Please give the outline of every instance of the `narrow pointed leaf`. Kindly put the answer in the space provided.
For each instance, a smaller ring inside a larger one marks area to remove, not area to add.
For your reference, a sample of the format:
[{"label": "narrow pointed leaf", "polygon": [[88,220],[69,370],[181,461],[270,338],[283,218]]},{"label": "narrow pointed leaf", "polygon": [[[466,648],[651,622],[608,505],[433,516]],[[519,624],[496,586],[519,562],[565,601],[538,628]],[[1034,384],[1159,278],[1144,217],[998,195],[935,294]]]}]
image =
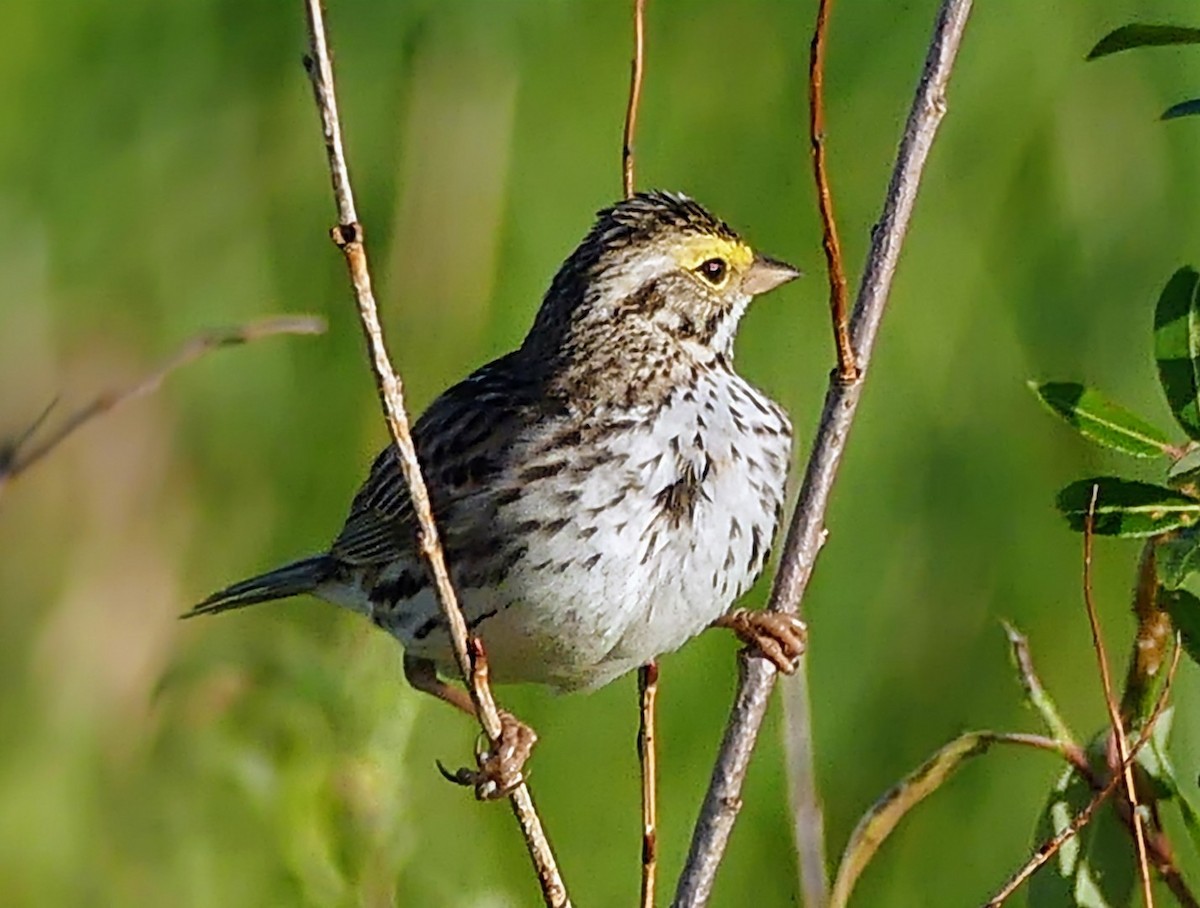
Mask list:
[{"label": "narrow pointed leaf", "polygon": [[1170,120],[1192,115],[1200,114],[1200,99],[1190,99],[1190,100],[1178,103],[1167,109],[1161,116],[1161,120]]},{"label": "narrow pointed leaf", "polygon": [[1162,24],[1132,24],[1117,28],[1099,41],[1088,54],[1087,59],[1092,60],[1121,51],[1140,47],[1195,44],[1200,43],[1200,29]]},{"label": "narrow pointed leaf", "polygon": [[1174,273],[1160,295],[1155,312],[1155,355],[1161,384],[1170,407],[1178,422],[1191,439],[1200,439],[1200,308],[1197,304],[1197,292],[1200,276],[1194,269],[1185,266]]},{"label": "narrow pointed leaf", "polygon": [[1200,501],[1173,490],[1151,484],[1110,477],[1099,477],[1077,481],[1064,488],[1058,495],[1056,504],[1074,530],[1083,532],[1094,486],[1099,487],[1095,508],[1093,529],[1096,535],[1135,537],[1154,535],[1200,523]]},{"label": "narrow pointed leaf", "polygon": [[1154,457],[1166,454],[1171,448],[1171,442],[1164,433],[1132,412],[1107,400],[1098,392],[1076,383],[1056,382],[1038,383],[1030,381],[1027,385],[1051,411],[1060,416],[1090,440],[1107,447],[1138,457]]},{"label": "narrow pointed leaf", "polygon": [[940,787],[967,759],[987,752],[995,743],[1028,744],[1018,737],[990,731],[978,731],[964,734],[944,746],[880,798],[859,821],[851,836],[840,861],[828,908],[845,908],[858,878],[883,843],[907,812]]},{"label": "narrow pointed leaf", "polygon": [[1170,616],[1176,628],[1180,633],[1185,651],[1194,662],[1200,663],[1200,598],[1183,589],[1163,590],[1160,599],[1160,603]]}]

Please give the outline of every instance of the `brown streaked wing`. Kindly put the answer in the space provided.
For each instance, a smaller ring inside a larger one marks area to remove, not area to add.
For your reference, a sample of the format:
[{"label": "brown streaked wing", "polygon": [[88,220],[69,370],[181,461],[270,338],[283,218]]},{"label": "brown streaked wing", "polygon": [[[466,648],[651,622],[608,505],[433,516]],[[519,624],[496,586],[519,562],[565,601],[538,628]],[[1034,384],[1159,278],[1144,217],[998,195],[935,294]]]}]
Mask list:
[{"label": "brown streaked wing", "polygon": [[[458,545],[486,527],[473,527],[469,516],[481,511],[456,506],[479,491],[502,469],[517,434],[539,416],[536,387],[515,352],[479,369],[436,399],[414,426],[413,437],[443,540],[451,557]],[[415,560],[417,523],[394,445],[389,445],[376,459],[368,477],[354,499],[345,526],[331,547],[331,554],[340,561],[353,566],[383,566],[398,560]]]},{"label": "brown streaked wing", "polygon": [[376,458],[368,478],[354,498],[346,523],[331,548],[331,555],[343,563],[355,566],[383,565],[399,559],[415,557],[414,532],[416,526],[410,500],[399,467],[394,446],[389,446]]}]

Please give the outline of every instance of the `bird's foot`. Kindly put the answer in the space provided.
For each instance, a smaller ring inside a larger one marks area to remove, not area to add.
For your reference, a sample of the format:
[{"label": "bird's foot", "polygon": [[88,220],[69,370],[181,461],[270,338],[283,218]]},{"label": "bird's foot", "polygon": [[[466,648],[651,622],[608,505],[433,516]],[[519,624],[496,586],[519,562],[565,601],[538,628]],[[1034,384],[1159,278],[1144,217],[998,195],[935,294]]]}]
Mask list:
[{"label": "bird's foot", "polygon": [[794,673],[806,648],[807,630],[805,623],[796,616],[774,611],[761,610],[735,609],[715,621],[713,626],[726,628],[733,631],[747,646],[752,653],[763,656],[773,663],[780,672],[787,674]]},{"label": "bird's foot", "polygon": [[537,736],[533,729],[506,711],[500,710],[501,728],[499,739],[493,743],[481,744],[476,753],[478,768],[473,770],[465,767],[451,773],[439,762],[439,769],[448,780],[461,785],[474,787],[477,800],[494,800],[506,797],[524,781],[523,769],[537,740]]}]

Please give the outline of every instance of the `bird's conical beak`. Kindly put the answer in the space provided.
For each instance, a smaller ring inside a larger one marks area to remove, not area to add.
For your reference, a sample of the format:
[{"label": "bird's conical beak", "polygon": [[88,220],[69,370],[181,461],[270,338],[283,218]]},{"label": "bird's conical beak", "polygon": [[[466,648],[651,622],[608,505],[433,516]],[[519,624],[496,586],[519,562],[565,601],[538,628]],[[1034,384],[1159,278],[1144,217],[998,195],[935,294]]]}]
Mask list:
[{"label": "bird's conical beak", "polygon": [[787,263],[761,255],[756,255],[754,260],[747,272],[743,282],[743,289],[753,297],[770,291],[800,276],[802,272]]}]

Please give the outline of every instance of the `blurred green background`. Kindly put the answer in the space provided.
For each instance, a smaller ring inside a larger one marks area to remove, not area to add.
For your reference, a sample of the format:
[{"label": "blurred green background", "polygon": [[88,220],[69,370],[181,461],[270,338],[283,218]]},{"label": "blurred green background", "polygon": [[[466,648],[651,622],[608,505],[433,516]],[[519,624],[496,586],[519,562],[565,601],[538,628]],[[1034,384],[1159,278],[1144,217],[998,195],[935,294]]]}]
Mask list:
[{"label": "blurred green background", "polygon": [[[433,760],[461,764],[475,739],[470,723],[403,685],[398,646],[360,620],[311,599],[183,624],[175,617],[211,589],[328,543],[384,435],[341,260],[325,236],[333,213],[316,117],[300,61],[305,36],[300,2],[12,2],[5,7],[0,71],[0,432],[14,434],[60,393],[60,414],[148,369],[196,330],[278,312],[322,312],[332,327],[325,338],[277,338],[209,357],[174,376],[162,392],[94,423],[4,492],[0,517],[0,903],[12,906],[518,906],[538,900],[509,812],[442,783]],[[1125,468],[1043,413],[1023,384],[1028,377],[1081,379],[1170,425],[1155,384],[1149,331],[1154,297],[1178,264],[1200,264],[1200,121],[1155,122],[1161,109],[1200,90],[1200,52],[1166,49],[1082,62],[1095,39],[1139,15],[1200,25],[1195,4],[1111,2],[980,4],[969,29],[829,521],[830,537],[808,599],[817,758],[833,855],[870,801],[952,735],[972,727],[1037,730],[1010,669],[1000,617],[1026,630],[1045,680],[1081,735],[1105,723],[1079,588],[1080,544],[1052,512],[1053,492],[1084,473]],[[616,0],[332,1],[329,12],[349,154],[391,344],[416,409],[469,370],[519,343],[553,271],[619,189],[619,137],[628,73],[630,5]],[[639,185],[687,190],[741,229],[761,249],[804,266],[811,276],[759,302],[738,341],[741,370],[790,409],[804,457],[832,360],[805,134],[805,78],[812,3],[649,0],[647,82],[638,147]],[[627,678],[594,695],[557,698],[535,689],[502,689],[501,699],[542,733],[531,779],[578,906],[633,904],[639,855],[634,679]],[[975,905],[1027,856],[1037,811],[1058,768],[1045,754],[1001,751],[970,767],[901,828],[862,880],[857,905]],[[937,4],[866,0],[837,5],[827,77],[832,178],[851,273],[862,263]],[[715,634],[664,660],[661,700],[663,899],[679,871],[733,690],[735,643]],[[778,703],[762,738],[714,905],[798,904]],[[1123,668],[1136,543],[1099,542],[1096,584],[1103,622]],[[1200,682],[1188,666],[1179,681],[1176,760],[1192,792],[1200,764]]]}]

